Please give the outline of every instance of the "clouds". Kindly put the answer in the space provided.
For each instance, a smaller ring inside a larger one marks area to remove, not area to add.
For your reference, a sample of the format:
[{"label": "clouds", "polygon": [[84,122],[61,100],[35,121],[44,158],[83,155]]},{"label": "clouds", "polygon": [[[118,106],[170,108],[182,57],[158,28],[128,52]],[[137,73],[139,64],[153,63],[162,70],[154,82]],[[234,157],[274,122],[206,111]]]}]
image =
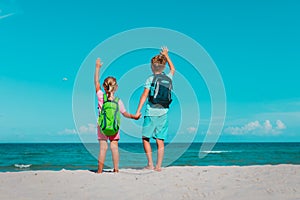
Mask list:
[{"label": "clouds", "polygon": [[286,129],[286,127],[284,123],[282,121],[278,120],[276,122],[277,126],[280,130],[285,129]]},{"label": "clouds", "polygon": [[0,20],[8,17],[14,15],[14,13],[11,13],[3,15],[2,14],[0,9]]},{"label": "clouds", "polygon": [[70,129],[66,128],[62,131],[58,132],[61,134],[79,134],[77,133],[81,134],[95,134],[97,130],[96,125],[91,123],[88,123],[90,124],[80,126],[78,129],[78,133],[76,130],[77,129]]},{"label": "clouds", "polygon": [[69,79],[67,77],[62,77],[64,78],[61,80],[66,81]]},{"label": "clouds", "polygon": [[84,126],[80,126],[79,129],[79,133],[96,133],[96,125],[91,123],[87,124],[89,125]]},{"label": "clouds", "polygon": [[0,20],[3,19],[4,19],[13,15],[20,13],[20,10],[18,4],[14,1],[0,1]]},{"label": "clouds", "polygon": [[224,132],[233,135],[244,135],[248,134],[255,135],[276,135],[282,133],[283,130],[286,129],[286,125],[280,120],[276,120],[275,124],[273,125],[270,120],[266,120],[263,122],[262,123],[257,120],[256,121],[250,122],[242,126],[238,126],[234,127],[235,126],[228,127],[224,129]]},{"label": "clouds", "polygon": [[69,129],[68,128],[64,129],[65,130],[58,132],[61,134],[77,134],[77,131],[74,129]]},{"label": "clouds", "polygon": [[192,126],[190,127],[188,127],[187,130],[188,133],[195,133],[197,130],[197,128]]}]

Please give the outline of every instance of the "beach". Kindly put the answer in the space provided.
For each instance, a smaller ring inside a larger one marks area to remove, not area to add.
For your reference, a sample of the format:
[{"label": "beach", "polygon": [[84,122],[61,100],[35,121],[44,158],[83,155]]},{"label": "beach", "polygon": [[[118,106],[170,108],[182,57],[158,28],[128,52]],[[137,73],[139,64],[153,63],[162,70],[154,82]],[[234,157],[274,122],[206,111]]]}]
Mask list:
[{"label": "beach", "polygon": [[229,166],[174,166],[163,168],[162,172],[151,171],[140,169],[120,169],[120,173],[114,173],[107,171],[101,174],[97,174],[92,171],[86,170],[70,170],[50,171],[42,170],[38,171],[4,172],[0,172],[0,199],[89,199],[150,199],[222,199],[226,200],[239,199],[260,199],[264,200],[269,199],[276,200],[295,199],[300,199],[300,165],[292,165],[284,164],[282,165]]}]

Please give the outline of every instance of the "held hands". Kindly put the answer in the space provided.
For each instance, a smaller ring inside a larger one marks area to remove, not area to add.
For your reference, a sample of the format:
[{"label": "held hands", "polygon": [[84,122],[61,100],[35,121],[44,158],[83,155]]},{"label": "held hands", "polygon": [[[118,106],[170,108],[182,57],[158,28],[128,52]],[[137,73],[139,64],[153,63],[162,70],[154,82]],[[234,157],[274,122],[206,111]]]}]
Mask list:
[{"label": "held hands", "polygon": [[101,67],[103,64],[100,59],[101,58],[97,58],[96,63],[96,68],[101,68]]},{"label": "held hands", "polygon": [[141,116],[141,113],[139,112],[134,115],[132,115],[132,119],[138,120]]}]

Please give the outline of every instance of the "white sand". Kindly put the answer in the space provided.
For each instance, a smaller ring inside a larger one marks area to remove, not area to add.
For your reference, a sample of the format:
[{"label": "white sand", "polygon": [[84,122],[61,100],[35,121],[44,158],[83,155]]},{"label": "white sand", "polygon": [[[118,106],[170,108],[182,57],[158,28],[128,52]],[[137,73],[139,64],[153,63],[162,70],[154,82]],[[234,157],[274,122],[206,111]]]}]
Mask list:
[{"label": "white sand", "polygon": [[163,172],[157,172],[145,170],[121,169],[119,174],[110,173],[96,174],[92,172],[83,170],[75,171],[61,170],[63,171],[38,171],[12,172],[0,173],[0,200],[13,199],[81,199],[149,199],[153,200],[158,199],[211,199],[215,200],[224,199],[242,199],[266,200],[270,199],[275,200],[300,199],[300,165],[278,165],[274,166],[266,165],[264,166],[252,166],[240,167],[236,166],[224,167],[215,166],[201,167],[173,167],[163,168]]}]

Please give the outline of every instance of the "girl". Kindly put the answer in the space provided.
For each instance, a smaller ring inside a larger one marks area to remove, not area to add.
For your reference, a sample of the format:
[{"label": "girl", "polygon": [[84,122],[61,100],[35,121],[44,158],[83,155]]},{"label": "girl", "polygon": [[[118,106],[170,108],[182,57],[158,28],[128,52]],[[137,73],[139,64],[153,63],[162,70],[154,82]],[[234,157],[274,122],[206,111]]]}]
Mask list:
[{"label": "girl", "polygon": [[[120,131],[118,131],[116,135],[110,136],[105,136],[101,131],[101,129],[98,124],[97,128],[98,138],[100,145],[100,149],[98,161],[98,173],[102,173],[107,150],[108,146],[107,140],[109,139],[110,141],[110,148],[112,152],[112,157],[114,169],[113,172],[117,172],[120,170],[118,169],[119,161],[118,140],[120,139]],[[102,65],[102,64],[99,57],[96,61],[96,68],[94,78],[94,82],[96,90],[96,92],[98,100],[98,104],[99,110],[101,110],[103,103],[103,92],[101,89],[99,81],[99,72]],[[104,80],[103,87],[107,96],[108,100],[114,100],[114,94],[116,91],[118,87],[116,80],[114,77],[108,77]],[[123,102],[120,100],[118,101],[120,113],[125,117],[133,119],[139,119],[141,115],[133,115],[126,112]]]}]

